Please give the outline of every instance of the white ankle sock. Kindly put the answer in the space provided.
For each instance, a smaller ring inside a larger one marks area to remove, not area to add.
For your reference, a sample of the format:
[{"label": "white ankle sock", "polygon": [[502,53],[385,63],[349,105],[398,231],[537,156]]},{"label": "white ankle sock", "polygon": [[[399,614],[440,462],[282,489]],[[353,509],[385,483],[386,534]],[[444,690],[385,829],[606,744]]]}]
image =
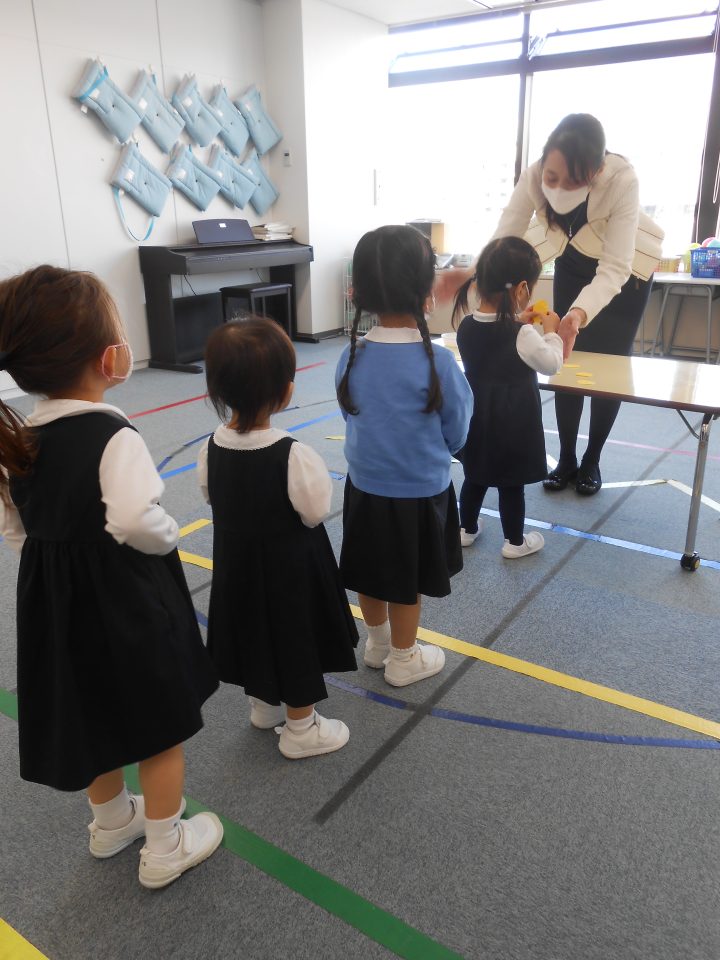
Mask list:
[{"label": "white ankle sock", "polygon": [[115,797],[108,801],[100,804],[94,804],[88,801],[97,824],[101,829],[110,830],[118,829],[127,825],[133,817],[133,809],[126,786],[124,784],[121,792]]},{"label": "white ankle sock", "polygon": [[180,839],[179,822],[181,817],[182,807],[180,807],[175,815],[165,819],[152,820],[146,818],[146,840],[148,849],[155,853],[162,854],[171,853],[178,845]]},{"label": "white ankle sock", "polygon": [[386,646],[390,645],[391,635],[389,619],[382,623],[374,626],[366,625],[368,633],[368,638],[374,646]]},{"label": "white ankle sock", "polygon": [[289,730],[295,733],[301,733],[310,729],[314,722],[315,718],[315,712],[313,711],[308,717],[297,719],[292,719],[288,717],[286,721]]},{"label": "white ankle sock", "polygon": [[411,648],[402,648],[390,647],[390,654],[392,658],[401,661],[406,661],[410,659],[417,649],[417,644],[415,643]]}]

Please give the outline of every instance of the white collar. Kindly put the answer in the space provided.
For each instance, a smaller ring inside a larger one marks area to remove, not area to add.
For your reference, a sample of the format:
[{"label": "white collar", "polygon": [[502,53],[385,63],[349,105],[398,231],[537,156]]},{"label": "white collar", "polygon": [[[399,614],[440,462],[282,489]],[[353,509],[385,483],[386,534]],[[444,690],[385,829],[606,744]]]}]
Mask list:
[{"label": "white collar", "polygon": [[246,433],[241,433],[221,423],[213,435],[214,442],[219,446],[227,449],[244,450],[250,450],[261,449],[272,445],[289,434],[284,430],[272,427],[267,429],[253,430]]},{"label": "white collar", "polygon": [[473,311],[472,316],[476,321],[484,323],[495,322],[497,319],[497,313],[485,313],[477,311]]},{"label": "white collar", "polygon": [[402,327],[396,328],[377,326],[373,327],[363,338],[372,342],[385,343],[407,343],[422,342],[422,336],[417,328]]},{"label": "white collar", "polygon": [[108,412],[113,413],[127,420],[127,415],[117,407],[106,403],[97,403],[89,401],[70,399],[38,399],[35,408],[28,418],[27,422],[29,426],[40,426],[61,418],[91,412]]}]

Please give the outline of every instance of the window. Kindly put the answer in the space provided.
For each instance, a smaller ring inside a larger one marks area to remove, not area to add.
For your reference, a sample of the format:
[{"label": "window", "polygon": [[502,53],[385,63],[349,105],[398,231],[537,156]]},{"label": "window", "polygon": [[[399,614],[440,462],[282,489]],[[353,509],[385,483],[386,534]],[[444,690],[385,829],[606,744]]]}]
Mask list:
[{"label": "window", "polygon": [[489,238],[514,187],[515,144],[517,133],[517,110],[520,82],[516,75],[484,79],[394,88],[390,90],[389,138],[383,188],[388,220],[400,223],[418,219],[439,219],[445,223],[445,246],[447,252],[475,254]]}]

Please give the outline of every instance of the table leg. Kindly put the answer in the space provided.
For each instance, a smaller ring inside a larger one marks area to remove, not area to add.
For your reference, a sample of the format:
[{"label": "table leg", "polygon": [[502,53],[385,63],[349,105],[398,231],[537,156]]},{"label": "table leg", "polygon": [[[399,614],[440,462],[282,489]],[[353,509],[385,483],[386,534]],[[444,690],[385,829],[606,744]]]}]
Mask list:
[{"label": "table leg", "polygon": [[666,305],[669,294],[670,287],[666,285],[664,289],[662,298],[656,330],[650,354],[651,356],[655,356],[658,335],[661,335],[662,349],[663,355],[665,351],[664,344],[664,337],[663,322]]},{"label": "table leg", "polygon": [[692,492],[685,547],[685,551],[680,561],[682,568],[691,572],[697,569],[700,563],[700,557],[694,550],[702,492],[711,422],[717,416],[711,413],[705,413],[700,429]]}]

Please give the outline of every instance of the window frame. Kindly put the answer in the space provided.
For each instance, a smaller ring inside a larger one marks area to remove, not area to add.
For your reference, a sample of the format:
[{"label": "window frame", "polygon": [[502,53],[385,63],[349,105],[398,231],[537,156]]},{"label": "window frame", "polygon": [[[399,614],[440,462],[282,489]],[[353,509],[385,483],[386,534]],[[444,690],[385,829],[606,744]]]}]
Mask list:
[{"label": "window frame", "polygon": [[[577,52],[533,56],[530,51],[531,38],[530,25],[532,11],[523,8],[494,12],[482,13],[389,28],[389,34],[432,29],[453,23],[522,16],[521,53],[516,59],[388,74],[388,88],[519,74],[518,119],[514,178],[516,183],[527,162],[529,106],[533,75],[541,72],[658,59],[665,59],[711,53],[715,58],[713,80],[698,188],[693,230],[695,241],[716,233],[720,228],[720,121],[713,124],[712,117],[720,117],[720,4],[715,13],[715,29],[709,36],[631,44]],[[677,18],[659,17],[650,20],[636,21],[572,30],[567,34],[596,33],[620,27],[665,22],[671,19],[685,20],[705,18],[711,14],[705,13],[679,14]]]}]

